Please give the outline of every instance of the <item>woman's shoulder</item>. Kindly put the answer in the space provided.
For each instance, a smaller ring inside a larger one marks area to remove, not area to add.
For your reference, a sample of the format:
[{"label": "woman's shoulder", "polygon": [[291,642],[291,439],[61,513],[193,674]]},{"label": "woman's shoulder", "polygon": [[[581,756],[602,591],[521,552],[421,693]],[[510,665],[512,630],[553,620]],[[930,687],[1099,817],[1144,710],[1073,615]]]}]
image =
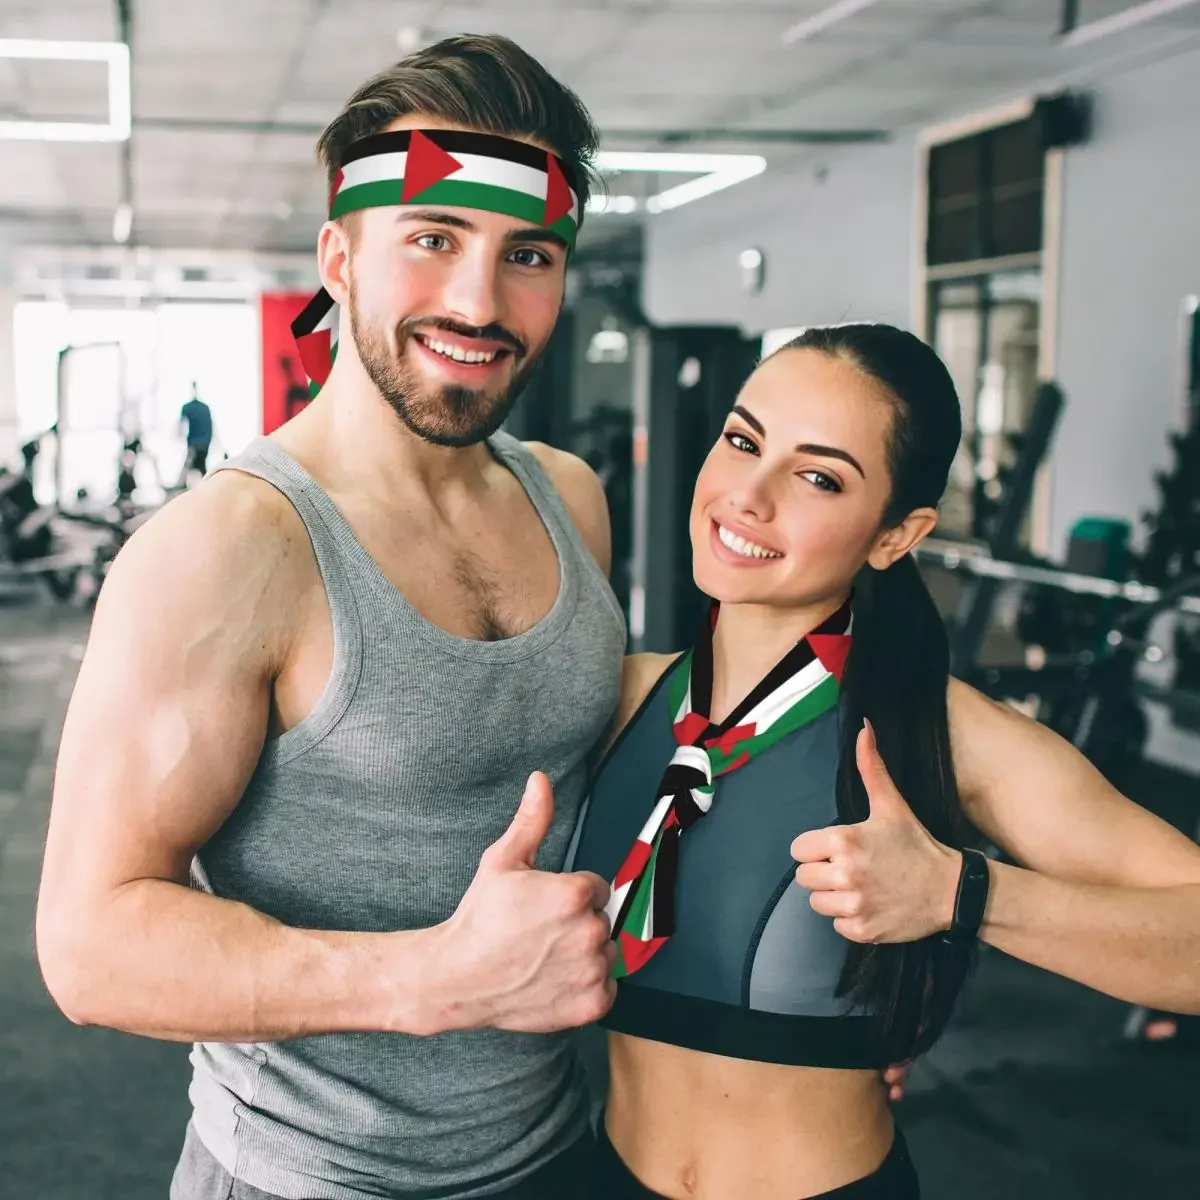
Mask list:
[{"label": "woman's shoulder", "polygon": [[619,704],[610,730],[609,745],[636,715],[656,685],[679,659],[681,654],[640,653],[628,656],[624,659]]}]

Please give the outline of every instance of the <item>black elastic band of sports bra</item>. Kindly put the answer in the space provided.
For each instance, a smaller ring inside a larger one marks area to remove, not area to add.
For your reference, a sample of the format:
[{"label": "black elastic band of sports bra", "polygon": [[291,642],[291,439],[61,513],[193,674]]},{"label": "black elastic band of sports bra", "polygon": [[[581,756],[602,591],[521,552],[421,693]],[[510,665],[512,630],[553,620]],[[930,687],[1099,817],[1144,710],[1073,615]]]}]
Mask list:
[{"label": "black elastic band of sports bra", "polygon": [[867,1016],[825,1017],[772,1013],[627,983],[620,985],[614,1005],[600,1023],[606,1029],[672,1045],[738,1059],[787,1065],[853,1069],[880,1069],[887,1065],[873,1047],[870,1035],[871,1019]]}]

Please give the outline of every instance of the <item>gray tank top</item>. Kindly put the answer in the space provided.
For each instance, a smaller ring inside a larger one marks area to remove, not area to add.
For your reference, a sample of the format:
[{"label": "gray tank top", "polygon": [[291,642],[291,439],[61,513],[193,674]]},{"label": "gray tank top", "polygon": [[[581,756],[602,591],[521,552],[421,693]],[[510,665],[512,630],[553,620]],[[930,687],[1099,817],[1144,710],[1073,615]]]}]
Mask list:
[{"label": "gray tank top", "polygon": [[[372,932],[426,928],[449,919],[474,876],[481,853],[507,829],[531,770],[544,769],[555,785],[556,818],[537,860],[541,869],[561,870],[586,786],[586,760],[617,704],[626,625],[614,596],[536,458],[516,440],[502,432],[489,439],[492,452],[519,479],[552,538],[559,564],[560,589],[550,612],[529,631],[507,640],[482,642],[449,635],[421,617],[379,570],[327,494],[275,443],[263,438],[225,466],[258,476],[287,496],[306,526],[330,602],[335,660],[325,692],[305,721],[267,744],[239,806],[192,864],[193,885],[249,905],[293,927]],[[580,1136],[587,1123],[587,1096],[570,1035],[529,1035],[474,1029],[435,1036],[338,1034],[265,1044],[197,1044],[192,1052],[194,1127],[209,1152],[236,1178],[279,1197],[330,1200],[391,1196],[461,1198],[490,1195],[530,1174]]]}]

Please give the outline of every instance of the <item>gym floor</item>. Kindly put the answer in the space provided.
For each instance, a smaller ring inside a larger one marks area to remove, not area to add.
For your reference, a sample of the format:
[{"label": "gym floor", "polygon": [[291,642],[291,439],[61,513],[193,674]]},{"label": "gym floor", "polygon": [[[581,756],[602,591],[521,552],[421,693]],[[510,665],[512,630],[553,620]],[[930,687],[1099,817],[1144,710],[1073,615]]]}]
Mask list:
[{"label": "gym floor", "polygon": [[[1009,1200],[1192,1200],[1200,1191],[1200,1091],[1192,1061],[1176,1048],[1134,1046],[1121,1040],[1127,1007],[995,953],[987,953],[951,1030],[931,1055],[917,1066],[898,1114],[921,1173],[925,1200]],[[0,605],[0,1193],[7,1200],[164,1200],[188,1115],[188,1048],[70,1025],[56,1010],[41,984],[33,953],[33,914],[59,731],[87,630],[84,613],[23,602]],[[1151,768],[1133,791],[1172,820],[1194,820],[1195,783]],[[583,1046],[598,1086],[603,1087],[603,1049],[590,1031]]]}]

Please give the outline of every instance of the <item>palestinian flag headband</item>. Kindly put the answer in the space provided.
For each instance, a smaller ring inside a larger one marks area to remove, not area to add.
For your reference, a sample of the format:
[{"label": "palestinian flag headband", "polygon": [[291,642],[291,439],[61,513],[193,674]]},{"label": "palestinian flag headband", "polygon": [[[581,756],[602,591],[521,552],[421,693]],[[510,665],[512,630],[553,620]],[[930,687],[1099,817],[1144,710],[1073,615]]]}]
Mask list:
[{"label": "palestinian flag headband", "polygon": [[[473,208],[507,215],[556,232],[573,250],[581,218],[578,191],[570,185],[571,171],[556,155],[515,139],[476,132],[443,130],[406,130],[369,135],[351,146],[330,190],[329,219],[367,208],[410,205],[430,205]],[[324,385],[336,358],[339,308],[323,288],[293,323],[292,329],[313,396]]]},{"label": "palestinian flag headband", "polygon": [[850,601],[795,645],[719,725],[710,721],[713,680],[713,634],[720,610],[715,603],[696,644],[668,682],[669,708],[676,748],[661,780],[651,814],[614,879],[606,912],[620,952],[612,973],[617,980],[638,970],[663,946],[676,928],[675,893],[682,834],[710,811],[719,778],[735,770],[836,706],[851,640],[852,612]]}]

